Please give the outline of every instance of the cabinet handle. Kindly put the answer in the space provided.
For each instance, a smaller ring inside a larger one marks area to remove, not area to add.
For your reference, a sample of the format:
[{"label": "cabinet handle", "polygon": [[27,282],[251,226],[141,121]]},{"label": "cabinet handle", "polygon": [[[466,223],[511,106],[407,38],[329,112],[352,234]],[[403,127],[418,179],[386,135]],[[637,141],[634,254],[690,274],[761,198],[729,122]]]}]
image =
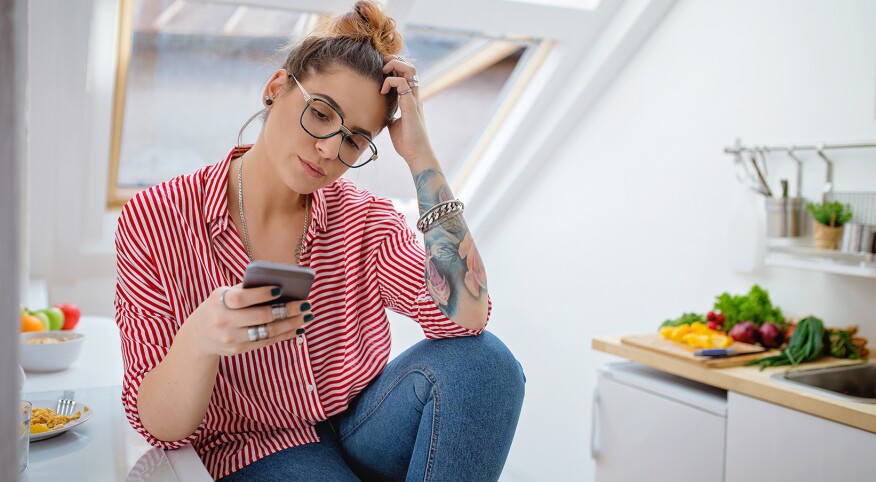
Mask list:
[{"label": "cabinet handle", "polygon": [[598,408],[600,400],[599,390],[597,385],[594,389],[592,398],[591,415],[590,451],[591,458],[595,460],[598,459],[599,454],[599,450],[597,446],[597,433]]}]

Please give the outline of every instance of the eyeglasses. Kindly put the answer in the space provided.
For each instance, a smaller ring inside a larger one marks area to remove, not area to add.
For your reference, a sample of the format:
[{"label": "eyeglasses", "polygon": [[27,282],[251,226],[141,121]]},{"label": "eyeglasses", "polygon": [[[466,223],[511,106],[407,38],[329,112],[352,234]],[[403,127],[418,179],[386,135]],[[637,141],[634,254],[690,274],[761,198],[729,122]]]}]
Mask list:
[{"label": "eyeglasses", "polygon": [[311,136],[318,139],[327,139],[341,133],[342,137],[338,150],[337,157],[342,163],[351,168],[359,168],[378,158],[377,149],[370,137],[364,134],[350,130],[345,126],[342,114],[333,106],[322,99],[311,97],[298,80],[290,72],[289,77],[293,79],[304,96],[306,103],[300,117],[300,123],[303,129]]}]

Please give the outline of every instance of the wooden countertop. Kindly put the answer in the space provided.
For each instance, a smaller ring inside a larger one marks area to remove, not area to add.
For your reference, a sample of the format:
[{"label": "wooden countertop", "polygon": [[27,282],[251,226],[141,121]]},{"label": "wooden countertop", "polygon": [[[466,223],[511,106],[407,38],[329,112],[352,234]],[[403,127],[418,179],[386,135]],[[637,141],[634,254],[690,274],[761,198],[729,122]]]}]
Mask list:
[{"label": "wooden countertop", "polygon": [[[769,378],[775,373],[787,371],[790,367],[775,367],[759,371],[759,367],[748,367],[708,368],[692,362],[670,356],[651,350],[621,343],[622,334],[593,337],[592,348],[604,352],[615,355],[676,375],[719,388],[736,392],[864,430],[876,434],[876,404],[848,402],[777,383]],[[809,369],[860,363],[853,360],[828,358],[803,365],[804,369]]]}]

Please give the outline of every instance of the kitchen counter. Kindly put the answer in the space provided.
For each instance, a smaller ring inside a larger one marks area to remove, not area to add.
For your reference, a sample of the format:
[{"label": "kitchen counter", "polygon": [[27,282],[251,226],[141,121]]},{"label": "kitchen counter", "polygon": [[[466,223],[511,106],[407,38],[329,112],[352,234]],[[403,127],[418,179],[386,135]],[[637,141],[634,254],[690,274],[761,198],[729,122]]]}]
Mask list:
[{"label": "kitchen counter", "polygon": [[94,410],[93,419],[54,438],[33,442],[30,448],[30,463],[23,480],[31,482],[64,480],[77,481],[132,480],[157,482],[184,481],[207,481],[212,480],[192,446],[188,445],[180,449],[166,451],[151,446],[128,423],[121,402],[122,360],[118,328],[112,318],[83,316],[75,331],[86,335],[81,356],[67,370],[51,373],[27,373],[22,392],[25,400],[57,399],[67,390],[74,391],[73,398],[83,402]]},{"label": "kitchen counter", "polygon": [[[593,337],[592,344],[593,349],[628,359],[669,373],[712,386],[746,395],[867,431],[876,434],[876,404],[848,402],[780,384],[770,379],[773,374],[786,371],[791,367],[780,367],[768,368],[762,371],[756,366],[745,366],[722,368],[708,368],[695,363],[647,349],[621,343],[622,334]],[[810,369],[861,363],[857,361],[832,358],[801,364],[802,369]]]}]

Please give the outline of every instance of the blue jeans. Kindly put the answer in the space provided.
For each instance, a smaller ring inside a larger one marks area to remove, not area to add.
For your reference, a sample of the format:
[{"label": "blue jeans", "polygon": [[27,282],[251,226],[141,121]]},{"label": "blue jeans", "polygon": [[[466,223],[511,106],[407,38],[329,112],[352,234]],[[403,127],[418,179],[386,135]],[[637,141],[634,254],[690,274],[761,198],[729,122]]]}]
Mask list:
[{"label": "blue jeans", "polygon": [[494,335],[485,331],[480,336],[421,341],[391,361],[379,376],[352,401],[348,410],[316,425],[321,442],[289,448],[267,456],[222,479],[223,482],[240,481],[452,481],[495,481],[499,478],[510,448],[523,402],[525,377],[521,366],[503,343]]}]

